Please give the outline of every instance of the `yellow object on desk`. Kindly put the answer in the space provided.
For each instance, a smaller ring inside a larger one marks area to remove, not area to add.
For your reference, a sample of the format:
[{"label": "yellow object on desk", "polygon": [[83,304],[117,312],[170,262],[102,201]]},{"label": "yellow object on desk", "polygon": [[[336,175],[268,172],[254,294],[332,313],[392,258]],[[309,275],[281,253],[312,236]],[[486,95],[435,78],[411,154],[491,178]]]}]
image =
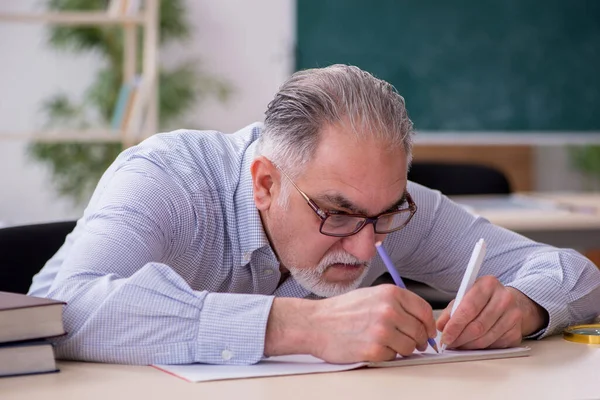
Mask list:
[{"label": "yellow object on desk", "polygon": [[588,344],[600,344],[600,324],[585,324],[581,325],[576,325],[568,327],[563,331],[563,335],[564,339],[572,342]]}]

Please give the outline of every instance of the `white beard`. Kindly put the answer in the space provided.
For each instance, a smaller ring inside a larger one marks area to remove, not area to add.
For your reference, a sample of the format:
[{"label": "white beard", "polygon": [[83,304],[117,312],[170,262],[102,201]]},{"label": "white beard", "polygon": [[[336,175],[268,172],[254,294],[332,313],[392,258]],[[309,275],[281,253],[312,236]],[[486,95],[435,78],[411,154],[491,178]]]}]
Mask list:
[{"label": "white beard", "polygon": [[[348,253],[341,251],[327,253],[321,260],[316,268],[299,268],[288,266],[290,273],[300,286],[320,297],[334,297],[351,291],[359,287],[366,275],[369,269],[369,264],[360,260]],[[352,282],[342,284],[340,283],[329,283],[323,279],[323,274],[332,264],[340,264],[361,265],[365,266],[360,276]]]}]

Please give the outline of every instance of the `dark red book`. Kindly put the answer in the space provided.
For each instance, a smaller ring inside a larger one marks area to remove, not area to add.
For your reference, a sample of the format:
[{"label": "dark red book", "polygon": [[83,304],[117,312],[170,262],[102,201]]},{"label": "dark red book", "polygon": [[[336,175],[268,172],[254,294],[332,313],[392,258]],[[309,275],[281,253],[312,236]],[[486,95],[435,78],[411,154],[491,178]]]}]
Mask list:
[{"label": "dark red book", "polygon": [[63,323],[62,314],[64,302],[50,299],[34,297],[21,294],[5,292],[0,292],[0,343],[45,338],[62,335],[65,333]]}]

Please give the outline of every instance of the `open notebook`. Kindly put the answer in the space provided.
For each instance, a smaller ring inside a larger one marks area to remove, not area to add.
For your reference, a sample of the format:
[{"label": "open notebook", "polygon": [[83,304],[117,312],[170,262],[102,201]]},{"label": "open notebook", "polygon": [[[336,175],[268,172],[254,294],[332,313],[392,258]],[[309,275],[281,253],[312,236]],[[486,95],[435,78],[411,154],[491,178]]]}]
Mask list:
[{"label": "open notebook", "polygon": [[183,365],[154,365],[154,367],[191,382],[199,382],[232,379],[303,374],[344,371],[364,367],[398,367],[403,366],[457,362],[527,356],[531,350],[527,347],[518,347],[509,349],[462,351],[454,351],[448,350],[441,354],[437,354],[430,348],[424,353],[415,352],[411,357],[399,357],[395,360],[386,362],[371,363],[365,362],[349,364],[331,364],[309,355],[298,355],[270,357],[254,365],[242,366],[197,364]]}]

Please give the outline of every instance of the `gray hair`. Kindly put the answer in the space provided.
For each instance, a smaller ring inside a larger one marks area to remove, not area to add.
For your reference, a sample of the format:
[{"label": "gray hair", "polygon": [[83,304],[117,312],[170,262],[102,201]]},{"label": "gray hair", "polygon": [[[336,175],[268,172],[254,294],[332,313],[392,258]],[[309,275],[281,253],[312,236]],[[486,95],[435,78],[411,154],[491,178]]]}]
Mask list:
[{"label": "gray hair", "polygon": [[294,73],[280,88],[268,106],[265,115],[265,128],[258,144],[258,153],[266,157],[283,169],[293,178],[297,176],[301,170],[311,159],[318,145],[321,129],[326,126],[336,124],[343,126],[349,125],[356,139],[374,138],[389,144],[392,148],[403,147],[407,156],[409,166],[412,158],[413,123],[408,116],[404,99],[391,84],[379,79],[355,66],[337,64],[325,68],[304,70]]}]

